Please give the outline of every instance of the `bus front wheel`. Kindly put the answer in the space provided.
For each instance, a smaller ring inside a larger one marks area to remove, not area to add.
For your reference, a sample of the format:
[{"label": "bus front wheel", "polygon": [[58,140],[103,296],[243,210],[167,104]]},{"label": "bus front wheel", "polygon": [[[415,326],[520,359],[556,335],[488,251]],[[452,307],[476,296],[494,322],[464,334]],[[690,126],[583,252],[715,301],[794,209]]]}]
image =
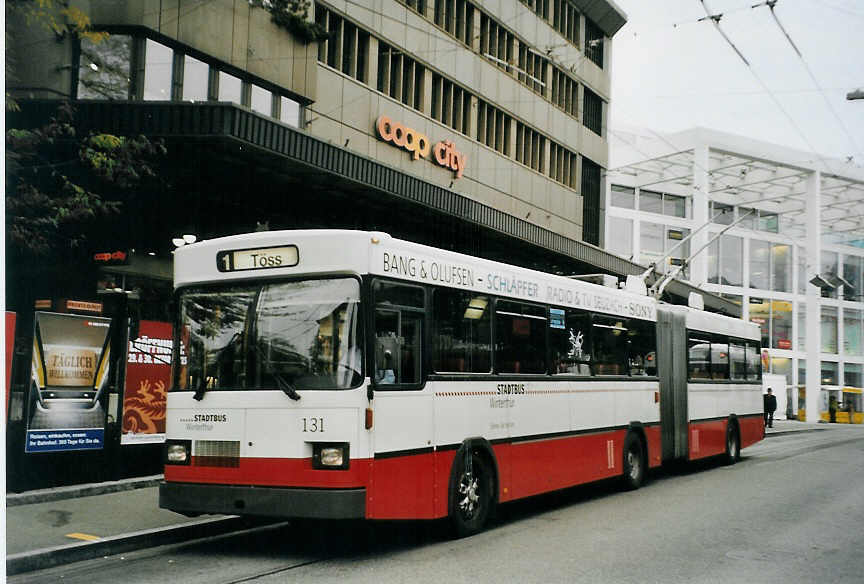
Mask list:
[{"label": "bus front wheel", "polygon": [[450,519],[455,535],[459,538],[473,535],[481,531],[490,515],[493,502],[493,479],[491,471],[485,460],[476,450],[467,449],[454,460],[453,477],[451,481],[450,512]]}]

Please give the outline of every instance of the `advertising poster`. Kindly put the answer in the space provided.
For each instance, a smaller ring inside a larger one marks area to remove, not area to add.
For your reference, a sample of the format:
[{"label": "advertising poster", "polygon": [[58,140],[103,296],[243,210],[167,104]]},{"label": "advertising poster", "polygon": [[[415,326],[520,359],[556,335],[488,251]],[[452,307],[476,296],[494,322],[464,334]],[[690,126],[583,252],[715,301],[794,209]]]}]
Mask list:
[{"label": "advertising poster", "polygon": [[107,388],[110,370],[109,345],[110,319],[106,318],[44,312],[37,312],[35,316],[32,373],[25,451],[29,453],[98,449],[103,448],[106,414],[100,400]]},{"label": "advertising poster", "polygon": [[5,390],[5,402],[7,421],[8,421],[10,397],[11,395],[11,385],[12,363],[14,355],[14,348],[16,321],[16,313],[7,311],[5,314],[5,373],[6,377]]},{"label": "advertising poster", "polygon": [[166,393],[171,378],[172,323],[141,320],[136,339],[130,339],[127,353],[126,376],[123,404],[121,444],[165,442],[165,417]]}]

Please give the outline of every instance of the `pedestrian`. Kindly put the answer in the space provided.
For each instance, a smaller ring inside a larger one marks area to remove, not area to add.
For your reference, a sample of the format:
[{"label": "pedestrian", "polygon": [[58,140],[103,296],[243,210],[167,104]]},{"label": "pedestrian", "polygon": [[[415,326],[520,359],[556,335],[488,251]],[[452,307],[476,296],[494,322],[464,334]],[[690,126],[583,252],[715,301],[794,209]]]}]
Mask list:
[{"label": "pedestrian", "polygon": [[777,406],[776,396],[773,395],[771,388],[768,388],[767,393],[763,396],[764,414],[764,420],[765,426],[769,428],[773,427],[773,419]]},{"label": "pedestrian", "polygon": [[849,423],[852,424],[854,423],[854,417],[855,411],[854,404],[850,395],[847,399],[847,409],[849,416]]},{"label": "pedestrian", "polygon": [[838,408],[838,403],[836,397],[832,396],[829,399],[829,407],[828,405],[829,413],[829,423],[836,423],[836,415]]}]

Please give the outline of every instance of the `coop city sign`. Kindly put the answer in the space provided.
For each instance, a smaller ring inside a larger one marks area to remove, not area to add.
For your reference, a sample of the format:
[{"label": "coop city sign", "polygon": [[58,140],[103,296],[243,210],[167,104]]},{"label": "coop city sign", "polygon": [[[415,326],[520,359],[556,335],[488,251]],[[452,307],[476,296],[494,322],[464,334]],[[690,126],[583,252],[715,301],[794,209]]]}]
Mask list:
[{"label": "coop city sign", "polygon": [[395,146],[406,150],[411,154],[413,159],[426,158],[432,153],[435,162],[441,166],[452,170],[457,178],[461,177],[464,171],[466,163],[466,157],[464,153],[459,152],[451,141],[445,140],[432,145],[427,136],[398,122],[394,122],[387,115],[381,115],[376,122],[377,135],[384,141],[391,143]]}]

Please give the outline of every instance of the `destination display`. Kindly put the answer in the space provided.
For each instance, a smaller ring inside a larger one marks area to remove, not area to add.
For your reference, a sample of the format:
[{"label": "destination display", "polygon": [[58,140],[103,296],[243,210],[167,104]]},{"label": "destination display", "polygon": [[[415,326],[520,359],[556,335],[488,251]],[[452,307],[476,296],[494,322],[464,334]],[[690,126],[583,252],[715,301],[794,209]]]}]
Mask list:
[{"label": "destination display", "polygon": [[221,272],[243,271],[250,270],[282,268],[296,266],[299,261],[298,249],[295,245],[286,246],[248,249],[219,251],[216,256],[217,262],[217,269]]}]

